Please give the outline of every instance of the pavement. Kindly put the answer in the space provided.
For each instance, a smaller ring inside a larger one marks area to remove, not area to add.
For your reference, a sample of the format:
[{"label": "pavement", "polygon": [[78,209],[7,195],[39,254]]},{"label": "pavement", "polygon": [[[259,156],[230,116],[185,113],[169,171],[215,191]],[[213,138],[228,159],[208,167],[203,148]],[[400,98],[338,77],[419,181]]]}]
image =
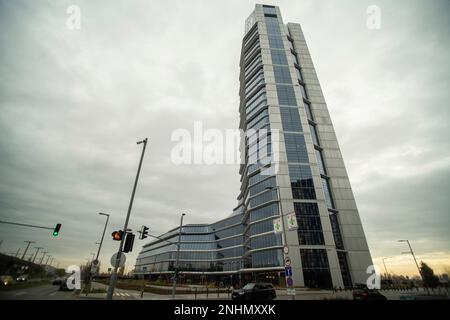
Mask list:
[{"label": "pavement", "polygon": [[76,299],[76,295],[71,291],[59,291],[59,286],[55,286],[47,284],[45,285],[14,290],[4,291],[0,291],[0,300],[67,300]]}]

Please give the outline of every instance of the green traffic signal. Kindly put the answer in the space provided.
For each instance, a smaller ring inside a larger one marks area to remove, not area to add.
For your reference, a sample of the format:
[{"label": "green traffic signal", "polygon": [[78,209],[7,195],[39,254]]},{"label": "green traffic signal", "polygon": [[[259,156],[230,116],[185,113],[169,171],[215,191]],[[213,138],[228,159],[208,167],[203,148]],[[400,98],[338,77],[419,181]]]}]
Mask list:
[{"label": "green traffic signal", "polygon": [[55,228],[54,227],[53,236],[55,236],[55,237],[59,235],[60,227],[61,229],[61,224],[57,224]]}]

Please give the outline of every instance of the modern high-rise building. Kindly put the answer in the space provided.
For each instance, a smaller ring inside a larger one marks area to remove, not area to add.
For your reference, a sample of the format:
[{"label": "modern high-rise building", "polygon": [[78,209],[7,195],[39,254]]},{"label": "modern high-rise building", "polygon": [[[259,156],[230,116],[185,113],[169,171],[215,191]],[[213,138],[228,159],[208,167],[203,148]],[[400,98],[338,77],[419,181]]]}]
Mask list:
[{"label": "modern high-rise building", "polygon": [[[200,225],[186,225],[181,229],[179,269],[185,280],[193,282],[211,280],[227,284],[239,282],[243,284],[250,281],[270,281],[276,284],[284,284],[285,261],[287,257],[292,268],[292,280],[296,287],[348,287],[358,283],[365,283],[369,276],[366,272],[372,261],[355,201],[331,120],[300,24],[284,24],[278,7],[257,4],[254,11],[246,21],[240,63],[240,128],[247,133],[241,148],[242,164],[240,168],[241,186],[237,206],[229,217],[216,223]],[[174,272],[179,228],[175,228],[144,246],[137,259],[135,272],[151,278],[167,276]]]}]

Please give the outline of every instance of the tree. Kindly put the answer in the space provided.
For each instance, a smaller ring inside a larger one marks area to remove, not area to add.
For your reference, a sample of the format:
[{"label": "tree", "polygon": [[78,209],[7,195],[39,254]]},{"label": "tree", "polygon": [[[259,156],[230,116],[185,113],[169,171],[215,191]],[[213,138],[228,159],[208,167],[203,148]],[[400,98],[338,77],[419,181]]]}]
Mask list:
[{"label": "tree", "polygon": [[424,287],[435,288],[439,285],[439,279],[434,273],[433,269],[430,268],[427,264],[422,261],[421,260],[420,268],[421,274],[423,278],[424,283]]}]

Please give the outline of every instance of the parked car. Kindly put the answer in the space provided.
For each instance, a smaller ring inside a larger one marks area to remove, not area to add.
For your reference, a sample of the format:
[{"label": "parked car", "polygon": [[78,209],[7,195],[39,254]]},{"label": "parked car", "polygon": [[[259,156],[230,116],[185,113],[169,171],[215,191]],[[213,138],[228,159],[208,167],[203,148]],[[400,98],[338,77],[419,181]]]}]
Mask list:
[{"label": "parked car", "polygon": [[52,285],[61,285],[62,279],[61,277],[59,277],[55,278],[52,282]]},{"label": "parked car", "polygon": [[272,284],[268,283],[249,283],[240,290],[235,290],[232,295],[232,300],[272,300],[276,298],[276,293],[275,289]]},{"label": "parked car", "polygon": [[370,289],[363,285],[358,285],[353,291],[353,299],[356,300],[387,300],[387,298],[376,289]]}]

